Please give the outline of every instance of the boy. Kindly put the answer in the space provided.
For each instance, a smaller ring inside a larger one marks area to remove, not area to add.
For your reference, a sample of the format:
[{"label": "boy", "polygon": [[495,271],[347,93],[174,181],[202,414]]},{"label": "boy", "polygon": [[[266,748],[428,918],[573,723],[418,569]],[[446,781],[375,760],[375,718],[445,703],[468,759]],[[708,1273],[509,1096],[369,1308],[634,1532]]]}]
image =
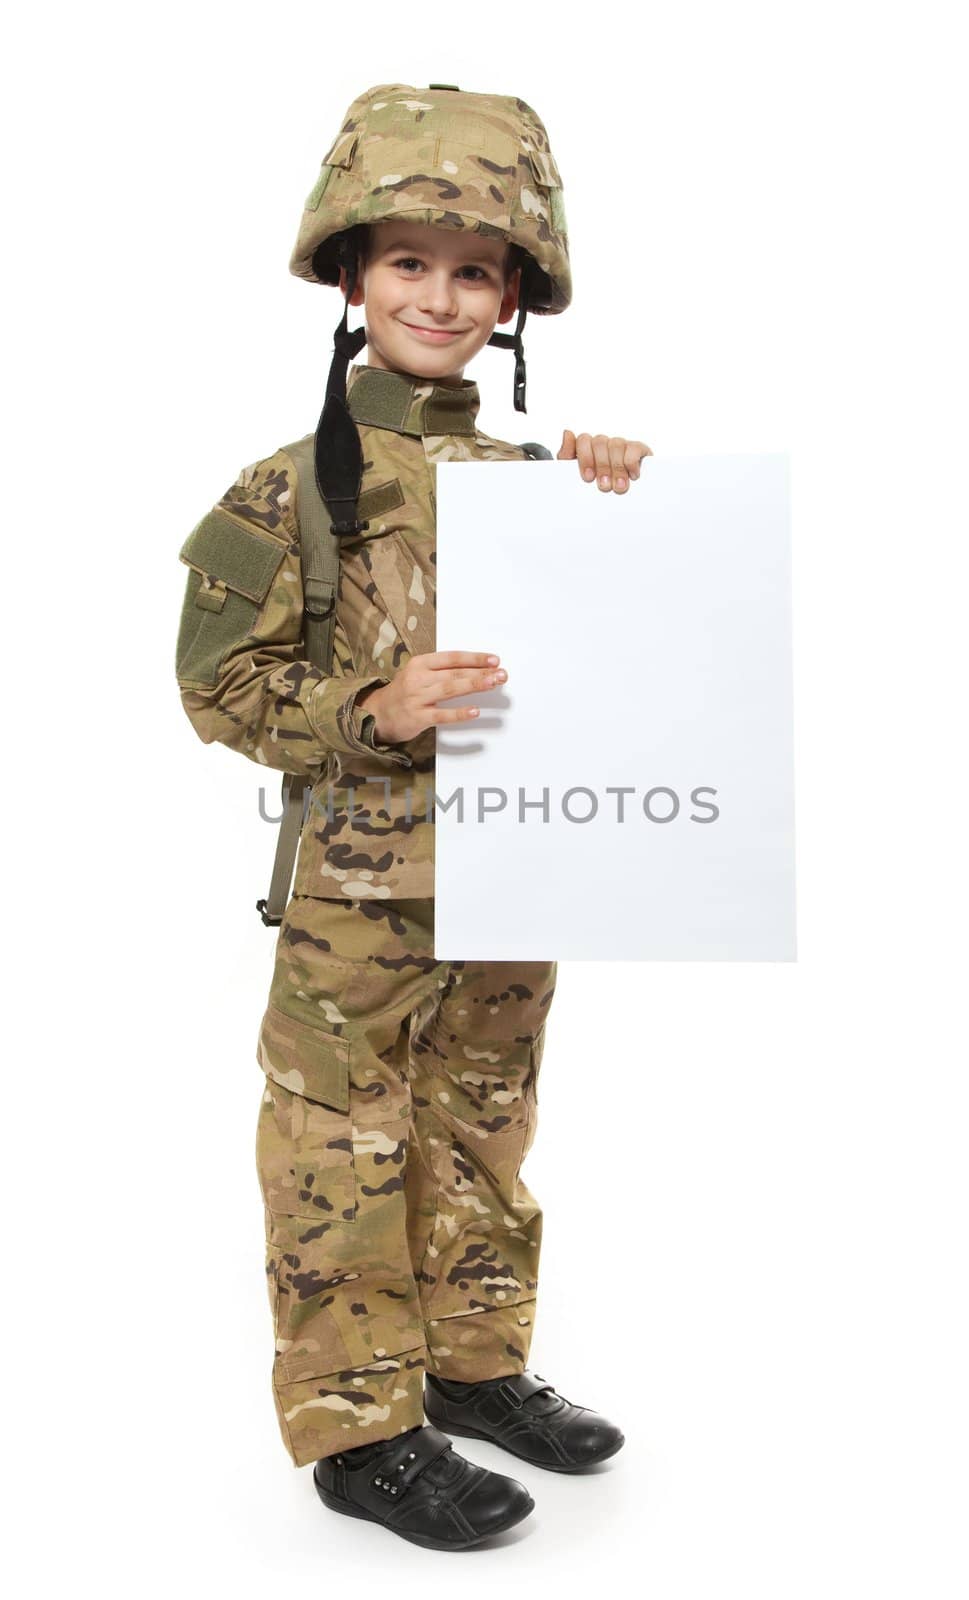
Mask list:
[{"label": "boy", "polygon": [[[480,1468],[456,1453],[447,1434],[486,1438],[532,1464],[571,1473],[613,1455],[624,1441],[618,1428],[527,1371],[542,1217],[518,1170],[535,1134],[536,1088],[556,963],[443,962],[433,959],[434,729],[478,714],[447,702],[509,679],[493,654],[434,650],[434,463],[438,460],[520,460],[534,452],[477,431],[478,391],[463,369],[487,341],[515,349],[516,407],[524,410],[524,313],[562,311],[572,294],[560,184],[543,124],[522,100],[385,84],[355,100],[308,201],[290,270],[341,289],[345,305],[318,434],[247,468],[181,550],[190,567],[176,666],[184,705],[198,733],[314,785],[257,1050],[266,1081],[257,1130],[257,1164],[265,1207],[268,1286],[276,1335],[273,1387],[282,1435],[295,1465],[310,1464],[323,1503],[431,1548],[467,1548],[522,1519],[534,1503],[520,1482]],[[306,641],[327,613],[325,586],[306,578],[307,501],[314,472],[340,542],[331,670],[316,665]],[[565,431],[560,452],[605,491],[624,492],[648,446]],[[345,369],[363,334],[346,332],[348,305],[364,306],[369,364]],[[513,338],[494,334],[519,311]]]}]

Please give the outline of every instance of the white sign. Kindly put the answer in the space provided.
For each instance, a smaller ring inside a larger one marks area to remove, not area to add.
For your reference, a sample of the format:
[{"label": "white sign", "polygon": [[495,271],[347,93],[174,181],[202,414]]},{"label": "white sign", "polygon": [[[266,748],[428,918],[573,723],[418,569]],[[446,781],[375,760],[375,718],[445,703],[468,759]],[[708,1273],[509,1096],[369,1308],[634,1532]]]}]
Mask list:
[{"label": "white sign", "polygon": [[509,676],[505,686],[445,703],[481,706],[479,718],[437,731],[435,955],[440,959],[794,960],[795,956],[793,782],[788,457],[782,455],[647,458],[626,495],[606,494],[581,480],[575,462],[449,463],[437,465],[437,648],[496,652]]}]

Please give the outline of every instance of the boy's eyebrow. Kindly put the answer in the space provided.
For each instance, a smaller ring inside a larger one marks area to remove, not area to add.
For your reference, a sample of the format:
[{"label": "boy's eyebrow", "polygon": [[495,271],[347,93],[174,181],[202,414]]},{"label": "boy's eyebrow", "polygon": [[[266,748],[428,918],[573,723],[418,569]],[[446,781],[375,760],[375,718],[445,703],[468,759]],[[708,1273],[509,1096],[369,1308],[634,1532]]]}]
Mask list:
[{"label": "boy's eyebrow", "polygon": [[[472,252],[463,253],[461,259],[466,262],[488,265],[498,267],[502,262],[478,249]],[[382,250],[381,254],[387,254],[400,250],[406,250],[409,254],[419,255],[424,253],[421,246],[411,244],[404,240],[390,241]]]}]

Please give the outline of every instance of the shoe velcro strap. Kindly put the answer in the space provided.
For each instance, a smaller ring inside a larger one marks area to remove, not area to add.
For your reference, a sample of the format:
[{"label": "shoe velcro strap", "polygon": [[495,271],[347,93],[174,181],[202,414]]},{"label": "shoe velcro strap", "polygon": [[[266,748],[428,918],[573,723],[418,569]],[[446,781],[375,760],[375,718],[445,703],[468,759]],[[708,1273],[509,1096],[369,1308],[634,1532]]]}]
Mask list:
[{"label": "shoe velcro strap", "polygon": [[551,1391],[554,1386],[532,1373],[527,1371],[519,1375],[503,1379],[498,1390],[514,1403],[521,1405],[534,1394]]},{"label": "shoe velcro strap", "polygon": [[504,1378],[500,1383],[484,1389],[475,1408],[485,1420],[495,1422],[506,1416],[508,1405],[519,1411],[532,1395],[554,1390],[551,1384],[529,1372]]},{"label": "shoe velcro strap", "polygon": [[395,1450],[380,1456],[374,1479],[375,1487],[382,1488],[385,1484],[389,1490],[403,1493],[432,1462],[453,1448],[452,1440],[428,1423],[418,1431],[402,1439]]}]

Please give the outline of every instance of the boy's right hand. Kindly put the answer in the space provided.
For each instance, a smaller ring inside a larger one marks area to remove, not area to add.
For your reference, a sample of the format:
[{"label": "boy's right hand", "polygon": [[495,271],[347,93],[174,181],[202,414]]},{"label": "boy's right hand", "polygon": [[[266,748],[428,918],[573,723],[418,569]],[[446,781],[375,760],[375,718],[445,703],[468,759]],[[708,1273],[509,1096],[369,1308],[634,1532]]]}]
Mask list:
[{"label": "boy's right hand", "polygon": [[438,702],[477,691],[486,691],[506,681],[507,673],[498,666],[499,657],[485,653],[446,651],[412,656],[388,685],[375,688],[357,702],[358,708],[374,716],[376,736],[382,743],[397,743],[413,739],[427,728],[477,717],[479,709],[475,706],[438,710]]}]

